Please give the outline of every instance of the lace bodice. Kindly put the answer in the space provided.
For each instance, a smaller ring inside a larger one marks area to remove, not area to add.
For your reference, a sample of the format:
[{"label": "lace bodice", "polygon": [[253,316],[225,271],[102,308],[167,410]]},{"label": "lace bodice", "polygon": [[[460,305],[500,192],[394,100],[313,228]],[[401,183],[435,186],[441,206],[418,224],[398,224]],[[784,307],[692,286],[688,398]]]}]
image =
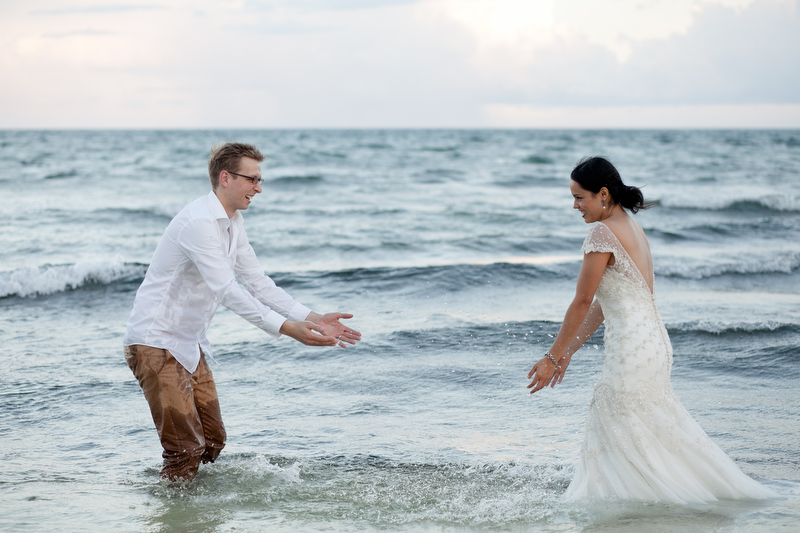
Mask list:
[{"label": "lace bodice", "polygon": [[615,264],[607,268],[618,270],[633,283],[639,285],[650,294],[650,290],[643,275],[615,235],[605,224],[598,222],[590,229],[582,247],[582,253],[597,252],[609,252],[615,255]]},{"label": "lace bodice", "polygon": [[671,394],[669,379],[672,363],[672,348],[655,304],[655,298],[638,268],[613,232],[605,224],[597,223],[591,228],[582,248],[583,253],[600,252],[611,252],[614,256],[616,264],[607,266],[596,294],[604,314],[605,330],[605,364],[601,382],[619,392],[634,394],[656,395]]}]

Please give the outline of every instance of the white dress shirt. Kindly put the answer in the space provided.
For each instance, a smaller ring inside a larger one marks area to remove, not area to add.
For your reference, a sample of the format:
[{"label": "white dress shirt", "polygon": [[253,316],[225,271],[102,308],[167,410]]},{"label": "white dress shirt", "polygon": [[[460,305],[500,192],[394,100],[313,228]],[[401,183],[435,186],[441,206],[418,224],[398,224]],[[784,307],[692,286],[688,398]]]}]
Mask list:
[{"label": "white dress shirt", "polygon": [[213,357],[206,331],[220,303],[277,339],[284,320],[304,320],[311,310],[297,302],[265,275],[249,242],[243,226],[243,216],[237,211],[231,219],[213,191],[188,205],[172,220],[159,243],[142,284],[137,292],[123,342],[124,346],[143,345],[168,350],[190,373],[195,371],[200,359],[200,347],[208,356]]}]

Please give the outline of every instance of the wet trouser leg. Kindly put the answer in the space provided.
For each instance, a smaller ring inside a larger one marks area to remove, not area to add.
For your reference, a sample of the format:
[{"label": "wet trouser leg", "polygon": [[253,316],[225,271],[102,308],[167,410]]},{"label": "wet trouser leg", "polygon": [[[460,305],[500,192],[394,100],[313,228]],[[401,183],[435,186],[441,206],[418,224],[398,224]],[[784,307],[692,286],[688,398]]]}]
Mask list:
[{"label": "wet trouser leg", "polygon": [[161,477],[171,480],[194,478],[200,463],[214,462],[225,445],[226,434],[221,417],[218,398],[212,373],[203,353],[194,374],[187,371],[167,350],[138,345],[125,347],[126,361],[139,382],[149,406],[164,451]]}]

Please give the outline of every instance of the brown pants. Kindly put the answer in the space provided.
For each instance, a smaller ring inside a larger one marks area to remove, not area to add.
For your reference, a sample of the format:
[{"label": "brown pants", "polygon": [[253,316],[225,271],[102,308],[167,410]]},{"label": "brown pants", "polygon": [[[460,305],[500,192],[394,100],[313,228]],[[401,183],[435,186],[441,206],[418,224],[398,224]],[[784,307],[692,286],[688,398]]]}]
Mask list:
[{"label": "brown pants", "polygon": [[200,463],[214,462],[225,445],[226,433],[222,420],[216,388],[211,371],[203,353],[195,373],[189,373],[167,350],[138,345],[124,347],[125,359],[139,382],[149,406],[163,449],[163,464],[160,477],[174,481],[181,479],[191,479],[196,475]]}]

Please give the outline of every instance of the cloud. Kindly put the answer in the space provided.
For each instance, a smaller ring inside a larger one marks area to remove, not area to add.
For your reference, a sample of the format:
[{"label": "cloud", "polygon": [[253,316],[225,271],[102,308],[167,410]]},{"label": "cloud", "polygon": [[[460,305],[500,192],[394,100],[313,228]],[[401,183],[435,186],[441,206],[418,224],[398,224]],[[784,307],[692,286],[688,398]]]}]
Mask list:
[{"label": "cloud", "polygon": [[685,35],[673,37],[665,41],[647,43],[636,50],[629,64],[625,65],[624,78],[636,88],[628,96],[638,103],[728,104],[735,103],[759,104],[764,103],[800,103],[800,23],[800,2],[763,1],[752,4],[739,12],[719,6],[708,5],[698,14],[693,25]]},{"label": "cloud", "polygon": [[[738,10],[717,4],[704,4],[696,8],[690,24],[680,32],[666,26],[653,38],[626,38],[631,50],[621,59],[612,42],[600,43],[598,38],[585,33],[558,31],[559,23],[571,17],[563,12],[550,28],[546,39],[539,35],[536,41],[520,36],[513,42],[495,42],[487,44],[484,35],[474,35],[472,63],[479,79],[497,103],[534,102],[539,105],[626,105],[769,103],[800,103],[800,70],[794,67],[800,63],[800,11],[796,2],[760,1]],[[598,27],[607,28],[600,20]]]},{"label": "cloud", "polygon": [[419,0],[271,0],[273,1],[266,0],[259,2],[252,2],[253,5],[285,6],[296,9],[298,8],[306,10],[341,10],[364,9],[371,9],[394,5],[408,4],[412,4]]},{"label": "cloud", "polygon": [[42,36],[44,38],[50,38],[59,39],[72,37],[77,36],[101,36],[110,35],[113,33],[108,31],[89,29],[82,30],[77,30],[65,32],[51,32],[43,33]]},{"label": "cloud", "polygon": [[94,14],[117,13],[123,13],[135,11],[148,11],[164,9],[164,6],[154,5],[130,5],[122,4],[120,5],[100,5],[86,6],[64,7],[53,9],[46,9],[31,11],[30,13],[34,15],[73,15]]},{"label": "cloud", "polygon": [[143,10],[119,11],[131,2],[71,17],[43,17],[27,10],[53,11],[53,0],[33,0],[33,6],[0,9],[0,67],[8,79],[25,79],[28,83],[0,85],[0,127],[432,127],[535,126],[640,127],[664,125],[800,125],[800,10],[798,0],[614,0],[615,12],[604,15],[597,0],[431,0],[408,1],[314,0],[163,2],[163,9],[148,3]]}]

